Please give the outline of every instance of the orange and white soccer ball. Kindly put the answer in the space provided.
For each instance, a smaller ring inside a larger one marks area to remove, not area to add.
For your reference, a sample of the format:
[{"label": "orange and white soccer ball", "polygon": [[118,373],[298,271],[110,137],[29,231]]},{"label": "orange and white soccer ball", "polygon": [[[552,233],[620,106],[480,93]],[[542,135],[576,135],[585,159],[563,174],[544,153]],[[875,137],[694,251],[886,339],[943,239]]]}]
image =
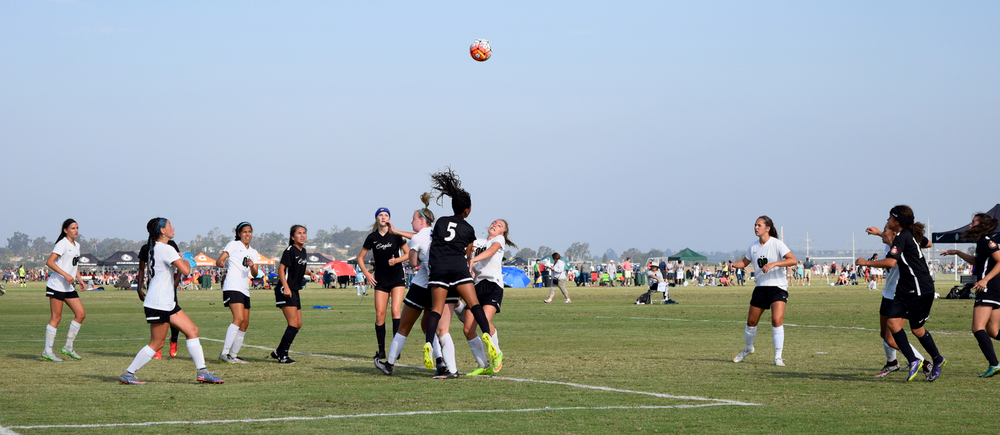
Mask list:
[{"label": "orange and white soccer ball", "polygon": [[476,39],[470,47],[470,54],[474,60],[481,62],[488,60],[492,56],[492,51],[489,40],[484,39]]}]

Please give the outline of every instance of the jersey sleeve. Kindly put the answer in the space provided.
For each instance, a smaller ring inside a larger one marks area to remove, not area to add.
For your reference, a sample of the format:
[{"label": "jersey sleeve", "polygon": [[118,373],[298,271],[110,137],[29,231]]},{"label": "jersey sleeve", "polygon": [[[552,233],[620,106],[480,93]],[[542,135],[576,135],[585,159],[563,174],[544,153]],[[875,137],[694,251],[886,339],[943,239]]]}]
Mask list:
[{"label": "jersey sleeve", "polygon": [[[500,253],[504,252],[504,247],[506,240],[502,235],[500,235],[493,239],[493,244],[498,244],[499,248],[497,252],[501,252]],[[491,245],[486,247],[488,248],[492,246],[492,243]]]},{"label": "jersey sleeve", "polygon": [[233,244],[236,243],[241,243],[237,241],[230,241],[225,247],[222,252],[226,252],[232,255],[234,251],[234,247]]},{"label": "jersey sleeve", "polygon": [[777,250],[779,258],[777,261],[779,261],[784,258],[787,254],[791,252],[790,250],[784,242],[778,239]]},{"label": "jersey sleeve", "polygon": [[166,249],[162,255],[167,264],[171,264],[182,257],[177,252],[177,251],[173,249]]},{"label": "jersey sleeve", "polygon": [[891,247],[886,255],[887,258],[891,258],[897,261],[901,259],[905,246],[907,241],[905,237],[901,237],[897,235],[894,239]]},{"label": "jersey sleeve", "polygon": [[253,260],[255,264],[260,262],[260,257],[259,252],[252,248],[250,250],[250,256],[252,260]]},{"label": "jersey sleeve", "polygon": [[996,251],[1000,250],[1000,247],[998,247],[998,244],[991,236],[985,237],[986,241],[985,246],[986,252],[988,256],[992,256]]},{"label": "jersey sleeve", "polygon": [[374,249],[373,237],[373,233],[367,236],[363,244],[363,248],[369,250],[369,251],[373,249]]},{"label": "jersey sleeve", "polygon": [[293,263],[293,255],[290,248],[286,248],[283,252],[281,257],[280,264],[284,265],[287,269],[288,268],[292,267]]},{"label": "jersey sleeve", "polygon": [[60,256],[64,255],[67,251],[68,249],[65,243],[62,243],[62,240],[60,242],[55,244],[53,248],[52,253],[56,254]]}]

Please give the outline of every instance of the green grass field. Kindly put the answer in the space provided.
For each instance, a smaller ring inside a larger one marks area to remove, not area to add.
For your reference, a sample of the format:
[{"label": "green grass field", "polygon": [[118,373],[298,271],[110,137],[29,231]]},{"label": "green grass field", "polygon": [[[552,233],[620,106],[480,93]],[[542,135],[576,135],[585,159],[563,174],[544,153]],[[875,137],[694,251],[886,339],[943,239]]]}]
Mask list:
[{"label": "green grass field", "polygon": [[[879,293],[858,287],[792,287],[786,316],[785,367],[774,367],[770,325],[762,320],[756,342],[757,353],[738,365],[730,361],[743,345],[743,327],[752,287],[683,287],[670,290],[678,305],[635,306],[641,288],[569,288],[574,303],[542,304],[548,289],[507,289],[502,313],[496,319],[506,360],[497,377],[433,381],[421,362],[422,335],[412,334],[393,377],[383,376],[370,362],[376,348],[371,297],[360,306],[354,290],[324,290],[313,284],[303,292],[303,327],[292,348],[295,365],[280,365],[265,358],[285,328],[270,291],[252,291],[251,322],[242,356],[250,365],[225,365],[216,360],[231,316],[221,303],[221,291],[182,291],[180,304],[199,326],[209,369],[227,381],[221,385],[201,385],[194,381],[195,370],[182,341],[179,357],[153,361],[137,374],[146,386],[125,386],[117,378],[148,339],[148,328],[134,291],[83,292],[82,296],[88,315],[75,346],[83,361],[47,362],[40,359],[49,311],[41,282],[25,289],[10,284],[0,302],[0,362],[0,425],[18,433],[221,433],[619,433],[623,432],[764,433],[995,433],[1000,427],[995,416],[999,378],[977,378],[987,365],[969,330],[972,300],[937,300],[928,327],[949,362],[937,382],[905,381],[898,371],[881,380],[872,377],[885,361],[877,330]],[[459,370],[466,372],[475,366],[458,324],[453,324]],[[66,308],[56,341],[56,350],[62,347],[72,314]],[[954,282],[942,280],[937,287],[943,296]],[[330,311],[307,308],[317,304],[333,306]]]}]

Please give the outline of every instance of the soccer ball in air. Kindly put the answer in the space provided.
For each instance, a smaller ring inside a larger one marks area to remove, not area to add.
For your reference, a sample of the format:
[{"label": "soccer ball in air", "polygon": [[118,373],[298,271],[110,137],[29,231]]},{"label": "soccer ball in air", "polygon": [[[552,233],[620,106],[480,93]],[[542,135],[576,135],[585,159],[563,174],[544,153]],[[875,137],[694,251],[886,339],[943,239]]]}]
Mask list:
[{"label": "soccer ball in air", "polygon": [[491,57],[492,51],[489,40],[484,39],[476,39],[470,47],[470,54],[474,60],[481,62],[488,60]]}]

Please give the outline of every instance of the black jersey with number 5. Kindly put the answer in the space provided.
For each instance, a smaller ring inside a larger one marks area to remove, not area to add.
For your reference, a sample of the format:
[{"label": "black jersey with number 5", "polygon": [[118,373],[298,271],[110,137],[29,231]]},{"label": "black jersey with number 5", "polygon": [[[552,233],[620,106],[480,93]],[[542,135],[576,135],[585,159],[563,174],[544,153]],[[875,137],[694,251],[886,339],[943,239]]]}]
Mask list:
[{"label": "black jersey with number 5", "polygon": [[466,249],[475,239],[475,231],[472,226],[459,216],[448,216],[437,220],[431,235],[432,242],[429,251],[429,270],[433,272],[456,271],[468,271],[469,267],[466,255]]}]

